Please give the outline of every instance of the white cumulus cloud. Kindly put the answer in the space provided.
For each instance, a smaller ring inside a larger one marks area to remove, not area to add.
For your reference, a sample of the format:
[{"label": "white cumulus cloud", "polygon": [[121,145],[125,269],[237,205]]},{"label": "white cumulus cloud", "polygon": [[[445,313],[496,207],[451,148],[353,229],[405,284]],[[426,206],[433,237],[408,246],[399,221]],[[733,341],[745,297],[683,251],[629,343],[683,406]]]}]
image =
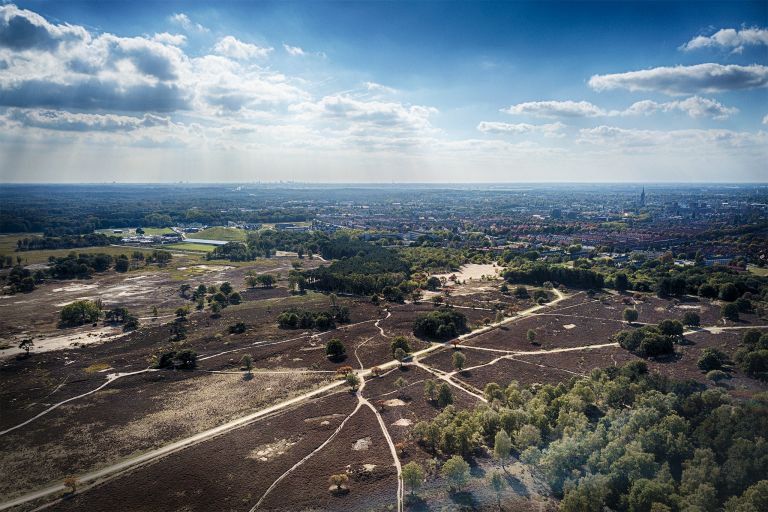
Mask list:
[{"label": "white cumulus cloud", "polygon": [[213,49],[215,53],[235,59],[242,60],[246,60],[254,58],[266,58],[274,49],[270,47],[267,48],[248,43],[243,42],[232,36],[226,36],[217,42]]},{"label": "white cumulus cloud", "polygon": [[508,123],[483,121],[478,124],[477,129],[482,132],[488,134],[524,134],[539,133],[549,137],[558,137],[562,136],[561,132],[565,125],[559,122],[547,124],[536,125],[525,123],[518,123],[514,124]]},{"label": "white cumulus cloud", "polygon": [[550,101],[537,101],[520,103],[501,110],[503,112],[514,115],[527,115],[550,118],[559,117],[596,117],[608,115],[606,111],[587,101],[571,101],[573,100],[559,101],[552,100]]},{"label": "white cumulus cloud", "polygon": [[707,63],[689,66],[660,67],[630,72],[592,76],[589,81],[589,86],[598,91],[621,89],[632,91],[654,91],[672,95],[678,95],[702,93],[714,93],[764,87],[768,86],[768,66],[755,64],[746,66],[736,65],[724,65],[713,63]]},{"label": "white cumulus cloud", "polygon": [[292,46],[284,43],[283,46],[285,50],[289,55],[294,56],[302,56],[306,55],[305,51],[300,47],[296,46]]},{"label": "white cumulus cloud", "polygon": [[185,30],[189,32],[208,32],[209,29],[198,23],[193,22],[189,17],[189,16],[183,13],[173,13],[169,18],[170,21],[180,26]]},{"label": "white cumulus cloud", "polygon": [[513,115],[526,115],[543,118],[586,118],[648,115],[659,112],[680,111],[694,118],[710,118],[720,120],[725,119],[738,112],[738,109],[724,106],[718,101],[697,96],[693,96],[684,100],[665,102],[658,102],[650,100],[644,100],[636,102],[623,110],[608,110],[586,101],[540,101],[520,103],[501,110],[503,112]]},{"label": "white cumulus cloud", "polygon": [[695,37],[680,47],[681,50],[688,51],[706,48],[713,48],[730,50],[735,53],[741,53],[746,46],[768,46],[768,29],[754,27],[749,28],[736,29],[730,28],[721,29],[709,36],[702,35]]}]

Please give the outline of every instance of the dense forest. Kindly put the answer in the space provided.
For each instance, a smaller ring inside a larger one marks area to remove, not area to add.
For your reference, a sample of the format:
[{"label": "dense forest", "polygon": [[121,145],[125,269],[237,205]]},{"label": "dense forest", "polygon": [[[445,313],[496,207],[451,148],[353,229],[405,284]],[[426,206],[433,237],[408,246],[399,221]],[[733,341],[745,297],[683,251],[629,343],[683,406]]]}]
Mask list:
[{"label": "dense forest", "polygon": [[483,392],[490,403],[469,411],[459,411],[448,405],[434,420],[417,423],[414,430],[417,441],[428,450],[445,456],[458,455],[469,458],[477,455],[484,445],[492,450],[498,439],[506,437],[511,440],[512,450],[523,461],[534,465],[545,477],[555,494],[562,499],[560,510],[566,512],[602,511],[607,507],[612,510],[705,512],[725,509],[730,512],[757,512],[764,509],[768,495],[768,440],[764,437],[768,427],[768,396],[760,393],[750,400],[736,401],[721,389],[706,389],[697,383],[669,380],[648,370],[644,362],[633,362],[624,366],[593,371],[588,378],[576,378],[558,385],[523,387],[514,382],[505,387],[490,382]]}]

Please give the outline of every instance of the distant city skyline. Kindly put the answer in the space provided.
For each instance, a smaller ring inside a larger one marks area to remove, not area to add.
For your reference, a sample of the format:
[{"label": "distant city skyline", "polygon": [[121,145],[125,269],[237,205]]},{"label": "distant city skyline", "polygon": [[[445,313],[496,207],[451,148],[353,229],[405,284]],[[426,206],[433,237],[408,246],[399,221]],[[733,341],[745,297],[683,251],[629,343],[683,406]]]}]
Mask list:
[{"label": "distant city skyline", "polygon": [[0,3],[0,183],[67,182],[136,182],[475,183],[618,182],[649,183],[768,182],[768,6],[766,2],[159,2],[35,2]]}]

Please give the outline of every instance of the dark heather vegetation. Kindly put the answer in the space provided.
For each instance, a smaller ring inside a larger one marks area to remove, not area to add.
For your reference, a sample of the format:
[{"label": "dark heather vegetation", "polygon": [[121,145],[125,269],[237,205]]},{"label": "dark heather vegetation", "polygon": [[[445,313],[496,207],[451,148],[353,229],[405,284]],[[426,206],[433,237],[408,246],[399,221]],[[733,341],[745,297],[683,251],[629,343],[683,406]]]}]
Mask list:
[{"label": "dark heather vegetation", "polygon": [[345,306],[334,306],[329,311],[317,312],[302,310],[294,308],[284,311],[279,315],[277,321],[280,328],[287,329],[315,329],[323,331],[335,328],[337,323],[341,324],[350,322],[349,309]]},{"label": "dark heather vegetation", "polygon": [[749,400],[735,401],[722,389],[705,389],[696,383],[671,380],[648,372],[644,362],[634,362],[624,366],[595,370],[586,378],[575,378],[566,383],[522,388],[515,381],[505,388],[493,383],[486,385],[485,394],[490,403],[471,410],[458,410],[449,405],[433,420],[416,423],[414,431],[415,440],[428,451],[445,457],[458,456],[469,458],[479,454],[482,447],[492,450],[499,433],[504,431],[512,441],[512,452],[525,462],[534,465],[545,477],[557,497],[562,498],[560,510],[565,512],[613,510],[646,511],[714,511],[724,507],[728,511],[758,511],[749,504],[764,503],[768,487],[768,440],[764,437],[768,424],[768,396],[760,393]]},{"label": "dark heather vegetation", "polygon": [[461,334],[468,332],[467,320],[464,314],[449,307],[443,307],[436,310],[420,315],[414,322],[413,331],[417,337],[444,340],[452,339]]}]

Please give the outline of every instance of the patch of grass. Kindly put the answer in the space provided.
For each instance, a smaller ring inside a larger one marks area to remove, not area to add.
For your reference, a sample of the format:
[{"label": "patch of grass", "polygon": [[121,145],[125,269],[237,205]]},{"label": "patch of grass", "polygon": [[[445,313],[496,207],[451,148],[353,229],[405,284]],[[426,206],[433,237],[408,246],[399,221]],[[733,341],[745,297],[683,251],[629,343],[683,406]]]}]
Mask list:
[{"label": "patch of grass", "polygon": [[22,257],[22,264],[47,263],[50,256],[59,257],[63,257],[72,252],[79,254],[104,253],[115,257],[124,254],[129,257],[134,251],[138,251],[142,252],[146,255],[151,254],[153,249],[145,249],[126,246],[119,247],[115,246],[96,246],[80,248],[30,251],[18,252],[8,252],[4,253],[0,251],[1,254],[13,255],[14,261],[17,255]]},{"label": "patch of grass", "polygon": [[203,239],[227,241],[246,241],[246,232],[243,230],[234,228],[216,227],[211,227],[196,233],[190,233],[185,236],[191,239]]},{"label": "patch of grass", "polygon": [[183,250],[205,252],[212,252],[216,246],[206,244],[192,243],[175,243],[173,244],[167,244],[163,246],[164,248],[178,250]]},{"label": "patch of grass", "polygon": [[83,370],[87,373],[94,373],[111,368],[111,365],[107,363],[94,363]]},{"label": "patch of grass", "polygon": [[763,277],[768,276],[768,267],[761,268],[754,265],[748,265],[747,269],[750,273]]}]

